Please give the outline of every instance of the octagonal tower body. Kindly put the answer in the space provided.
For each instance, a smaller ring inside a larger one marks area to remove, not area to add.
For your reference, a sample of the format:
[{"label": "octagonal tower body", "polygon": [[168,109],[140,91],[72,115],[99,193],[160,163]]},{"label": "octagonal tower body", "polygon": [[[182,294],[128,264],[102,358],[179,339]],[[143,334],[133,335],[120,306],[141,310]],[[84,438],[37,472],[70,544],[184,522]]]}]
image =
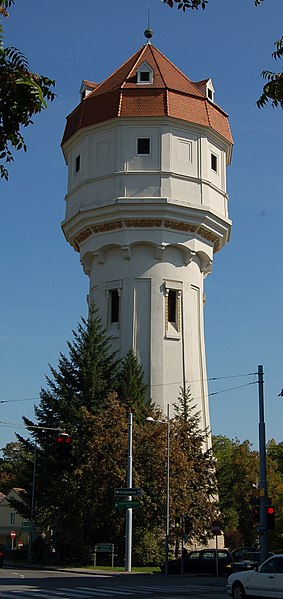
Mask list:
[{"label": "octagonal tower body", "polygon": [[142,363],[150,396],[165,412],[167,404],[175,403],[183,386],[190,387],[192,396],[201,414],[201,427],[210,427],[207,384],[203,310],[204,300],[204,279],[211,270],[214,254],[228,242],[231,224],[228,215],[228,198],[226,190],[226,167],[231,158],[232,140],[226,113],[214,103],[214,89],[211,79],[193,83],[149,42],[100,85],[85,80],[81,87],[81,102],[67,119],[62,146],[68,169],[68,191],[66,197],[66,215],[62,227],[67,240],[80,255],[82,265],[90,280],[89,305],[96,302],[103,322],[112,339],[113,347],[123,357],[132,346]]}]

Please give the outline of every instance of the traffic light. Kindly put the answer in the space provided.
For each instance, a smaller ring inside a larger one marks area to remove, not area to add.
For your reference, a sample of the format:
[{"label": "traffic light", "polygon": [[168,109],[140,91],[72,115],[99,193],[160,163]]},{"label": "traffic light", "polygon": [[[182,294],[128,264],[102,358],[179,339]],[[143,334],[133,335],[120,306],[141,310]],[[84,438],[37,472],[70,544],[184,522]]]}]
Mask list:
[{"label": "traffic light", "polygon": [[176,516],[178,517],[175,517],[175,529],[177,529],[177,530],[181,528],[181,520],[180,516]]},{"label": "traffic light", "polygon": [[72,437],[66,433],[63,432],[58,435],[57,440],[57,454],[60,459],[67,459],[70,455],[72,447]]},{"label": "traffic light", "polygon": [[185,515],[184,524],[184,530],[185,534],[190,534],[192,531],[192,527],[193,521],[191,517],[187,515]]},{"label": "traffic light", "polygon": [[259,523],[260,521],[260,501],[259,497],[255,497],[251,499],[250,504],[251,502],[251,507],[253,520],[255,523]]},{"label": "traffic light", "polygon": [[275,510],[273,506],[268,506],[267,509],[267,518],[268,530],[273,530],[275,527]]}]

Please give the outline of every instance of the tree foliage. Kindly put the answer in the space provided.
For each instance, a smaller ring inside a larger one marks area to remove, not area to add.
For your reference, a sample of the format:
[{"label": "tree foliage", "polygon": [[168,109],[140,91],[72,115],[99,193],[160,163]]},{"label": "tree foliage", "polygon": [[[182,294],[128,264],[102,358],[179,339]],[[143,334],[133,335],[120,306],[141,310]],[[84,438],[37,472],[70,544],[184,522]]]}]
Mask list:
[{"label": "tree foliage", "polygon": [[240,442],[237,438],[231,440],[224,436],[218,436],[213,438],[213,449],[216,460],[216,471],[218,484],[220,513],[222,514],[224,534],[228,531],[234,530],[238,530],[242,537],[243,543],[249,545],[255,542],[256,533],[252,518],[251,506],[250,502],[258,482],[259,464],[258,453],[252,449],[251,443],[248,441]]},{"label": "tree foliage", "polygon": [[[82,320],[73,334],[73,341],[68,343],[68,356],[61,354],[57,368],[50,367],[52,375],[47,378],[47,389],[41,389],[39,406],[35,407],[36,423],[24,417],[24,422],[30,432],[30,439],[18,438],[24,460],[17,479],[17,485],[25,489],[24,503],[17,502],[17,510],[29,519],[33,477],[34,449],[36,444],[35,510],[34,517],[52,546],[56,548],[57,558],[65,561],[75,557],[89,562],[94,544],[102,542],[114,543],[118,558],[123,564],[125,512],[114,506],[114,488],[127,486],[128,412],[133,412],[133,486],[142,488],[141,509],[133,510],[134,538],[134,558],[137,563],[159,563],[164,558],[166,511],[167,422],[162,419],[162,414],[149,399],[141,367],[132,349],[120,363],[111,351],[110,341],[94,309],[88,321]],[[193,520],[193,539],[204,543],[209,538],[211,525],[217,512],[215,475],[211,450],[204,451],[208,432],[200,430],[199,417],[188,393],[182,393],[170,420],[170,511],[172,524],[176,514],[189,513]],[[58,431],[66,431],[73,439],[70,452],[62,460],[56,450]],[[172,525],[170,544],[177,540]],[[147,421],[149,415],[155,422]]]},{"label": "tree foliage", "polygon": [[[270,102],[272,107],[279,107],[283,108],[283,72],[274,72],[267,70],[263,70],[262,77],[267,81],[263,87],[263,91],[260,97],[257,101],[257,106],[261,108]],[[176,5],[178,9],[185,11],[190,9],[192,10],[205,9],[208,3],[208,0],[163,0],[163,2],[172,8]],[[272,53],[272,57],[276,60],[282,58],[283,54],[283,36],[274,43],[276,50]],[[265,0],[252,0],[255,6],[260,6]]]},{"label": "tree foliage", "polygon": [[[53,101],[55,95],[52,89],[55,85],[54,81],[45,76],[36,74],[31,71],[28,61],[24,54],[16,48],[12,47],[4,47],[3,27],[0,23],[0,174],[1,178],[8,179],[8,170],[5,165],[13,161],[13,150],[27,150],[27,146],[21,131],[23,127],[26,127],[33,123],[32,119],[34,115],[40,112],[47,107],[47,101]],[[0,0],[0,16],[8,17],[8,9],[14,2],[14,0]]]},{"label": "tree foliage", "polygon": [[[241,443],[237,438],[231,440],[221,435],[213,438],[213,449],[216,460],[216,468],[219,496],[219,505],[223,520],[225,540],[227,545],[232,549],[241,544],[254,544],[257,538],[256,525],[252,519],[251,500],[259,495],[259,453],[252,449],[251,443],[247,440]],[[278,444],[273,440],[267,444],[267,479],[268,493],[276,512],[276,525],[275,530],[269,533],[271,550],[279,550],[282,544],[283,522],[283,468],[283,444]]]}]

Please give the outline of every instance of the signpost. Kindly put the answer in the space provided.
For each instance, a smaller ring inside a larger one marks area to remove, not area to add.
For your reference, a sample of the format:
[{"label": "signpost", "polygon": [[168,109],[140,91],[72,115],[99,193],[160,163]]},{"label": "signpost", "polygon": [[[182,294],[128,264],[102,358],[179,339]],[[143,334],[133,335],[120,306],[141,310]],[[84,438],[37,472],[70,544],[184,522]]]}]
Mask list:
[{"label": "signpost", "polygon": [[11,551],[12,550],[14,550],[14,540],[16,536],[16,532],[15,531],[11,531],[10,534],[12,541]]},{"label": "signpost", "polygon": [[34,531],[36,528],[36,524],[34,523],[29,522],[31,521],[23,521],[22,524],[22,528],[27,530],[28,531]]},{"label": "signpost", "polygon": [[115,505],[114,503],[116,509],[123,509],[136,508],[140,508],[141,505],[139,500],[132,500],[126,501],[128,500],[123,500],[121,501],[115,501]]},{"label": "signpost", "polygon": [[115,566],[114,565],[114,544],[108,543],[99,543],[101,544],[96,544],[94,548],[94,566],[96,566],[96,557],[97,553],[111,553],[111,567]]},{"label": "signpost", "polygon": [[140,496],[139,497],[142,495],[142,489],[140,488],[115,488],[114,491],[114,496],[117,497]]}]

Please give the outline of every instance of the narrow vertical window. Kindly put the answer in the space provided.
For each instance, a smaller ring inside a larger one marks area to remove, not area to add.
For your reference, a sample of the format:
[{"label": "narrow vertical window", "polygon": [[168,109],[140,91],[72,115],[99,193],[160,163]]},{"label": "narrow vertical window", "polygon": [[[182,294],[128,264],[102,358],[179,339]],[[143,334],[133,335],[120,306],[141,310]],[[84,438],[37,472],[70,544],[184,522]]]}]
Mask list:
[{"label": "narrow vertical window", "polygon": [[211,153],[211,169],[216,172],[217,172],[217,156],[215,154]]},{"label": "narrow vertical window", "polygon": [[78,155],[77,157],[76,155],[75,162],[75,173],[78,173],[80,169],[80,155]]},{"label": "narrow vertical window", "polygon": [[181,325],[181,312],[182,290],[182,284],[178,282],[170,281],[166,281],[165,284],[165,334],[167,338],[171,338],[180,339]]},{"label": "narrow vertical window", "polygon": [[10,513],[10,525],[15,525],[15,513]]},{"label": "narrow vertical window", "polygon": [[176,317],[177,299],[177,294],[176,290],[171,290],[170,288],[168,295],[168,322],[175,324],[177,319]]},{"label": "narrow vertical window", "polygon": [[110,311],[111,309],[110,318],[110,322],[113,323],[118,323],[119,321],[119,294],[117,289],[113,290],[111,290],[110,294],[111,304]]}]

